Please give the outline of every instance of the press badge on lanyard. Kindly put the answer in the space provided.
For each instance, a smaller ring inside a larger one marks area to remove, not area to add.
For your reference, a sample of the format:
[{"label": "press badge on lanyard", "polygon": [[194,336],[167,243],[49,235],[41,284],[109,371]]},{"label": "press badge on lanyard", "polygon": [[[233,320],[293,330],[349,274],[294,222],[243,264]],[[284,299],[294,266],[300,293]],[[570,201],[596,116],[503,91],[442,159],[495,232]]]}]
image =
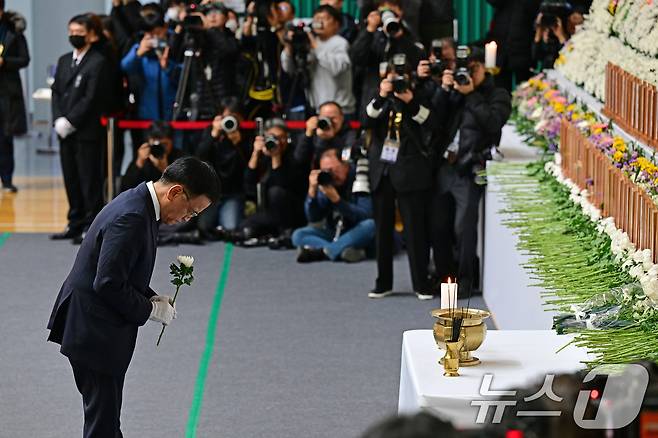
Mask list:
[{"label": "press badge on lanyard", "polygon": [[[395,120],[389,117],[389,126],[388,135],[384,142],[380,159],[381,161],[392,164],[396,162],[400,148],[400,125],[402,117],[402,113],[395,113]],[[392,128],[395,128],[393,133],[395,137],[394,139],[392,135]]]}]

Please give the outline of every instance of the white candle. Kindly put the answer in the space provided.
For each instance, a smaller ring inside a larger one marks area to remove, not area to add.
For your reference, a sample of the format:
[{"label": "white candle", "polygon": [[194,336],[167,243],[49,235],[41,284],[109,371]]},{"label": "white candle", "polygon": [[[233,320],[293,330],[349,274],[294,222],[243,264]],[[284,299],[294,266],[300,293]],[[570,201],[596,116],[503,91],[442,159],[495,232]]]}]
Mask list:
[{"label": "white candle", "polygon": [[441,283],[441,308],[444,309],[455,308],[457,305],[457,295],[458,287],[457,283],[452,283],[449,278],[447,283]]},{"label": "white candle", "polygon": [[493,68],[496,66],[497,46],[496,42],[492,40],[492,42],[485,44],[485,68]]}]

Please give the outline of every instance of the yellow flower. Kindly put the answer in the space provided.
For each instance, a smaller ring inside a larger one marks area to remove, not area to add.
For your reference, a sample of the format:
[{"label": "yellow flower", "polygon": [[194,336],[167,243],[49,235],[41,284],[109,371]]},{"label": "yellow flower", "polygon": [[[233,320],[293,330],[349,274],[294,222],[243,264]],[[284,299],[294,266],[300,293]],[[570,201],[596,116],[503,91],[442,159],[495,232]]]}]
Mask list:
[{"label": "yellow flower", "polygon": [[624,154],[620,151],[616,151],[613,156],[613,160],[617,162],[621,162],[623,160]]},{"label": "yellow flower", "polygon": [[570,112],[574,110],[576,106],[573,102],[572,104],[568,105],[566,109],[566,110]]},{"label": "yellow flower", "polygon": [[577,121],[579,120],[581,116],[580,117],[579,113],[573,113],[571,117],[572,121]]}]

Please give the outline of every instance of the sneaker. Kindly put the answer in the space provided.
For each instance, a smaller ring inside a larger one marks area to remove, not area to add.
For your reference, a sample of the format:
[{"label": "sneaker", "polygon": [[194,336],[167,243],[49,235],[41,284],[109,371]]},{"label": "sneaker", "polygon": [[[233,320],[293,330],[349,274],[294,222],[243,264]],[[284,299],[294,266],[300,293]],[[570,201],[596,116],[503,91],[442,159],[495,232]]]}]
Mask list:
[{"label": "sneaker", "polygon": [[393,290],[389,290],[381,291],[376,289],[372,289],[368,294],[368,298],[375,299],[377,299],[384,298],[393,294]]},{"label": "sneaker", "polygon": [[431,294],[425,293],[416,292],[416,295],[419,300],[430,300],[435,298],[435,295]]},{"label": "sneaker", "polygon": [[328,260],[327,256],[322,248],[313,248],[306,246],[299,249],[299,253],[297,259],[297,263],[308,263],[312,262]]},{"label": "sneaker", "polygon": [[2,189],[4,192],[13,193],[17,193],[18,190],[17,187],[12,184],[8,184],[10,185],[3,185]]},{"label": "sneaker", "polygon": [[357,248],[348,247],[341,252],[341,259],[348,263],[354,263],[362,261],[366,258],[366,254],[365,250]]}]

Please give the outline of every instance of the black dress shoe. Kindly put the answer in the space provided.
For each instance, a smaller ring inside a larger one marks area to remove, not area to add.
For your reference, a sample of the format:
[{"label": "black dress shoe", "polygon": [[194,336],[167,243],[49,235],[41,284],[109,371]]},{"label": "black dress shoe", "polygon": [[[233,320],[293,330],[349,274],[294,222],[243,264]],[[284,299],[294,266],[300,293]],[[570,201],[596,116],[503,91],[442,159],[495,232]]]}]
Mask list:
[{"label": "black dress shoe", "polygon": [[76,245],[80,245],[85,237],[86,236],[86,232],[83,232],[73,238],[72,240],[72,244]]},{"label": "black dress shoe", "polygon": [[72,239],[80,235],[82,233],[78,230],[68,227],[62,232],[53,234],[49,236],[51,240],[61,240]]},{"label": "black dress shoe", "polygon": [[327,260],[329,259],[322,248],[302,247],[304,248],[300,248],[297,260],[298,263],[308,263]]},{"label": "black dress shoe", "polygon": [[17,187],[12,184],[5,185],[3,184],[2,190],[9,193],[17,193],[18,190]]},{"label": "black dress shoe", "polygon": [[198,230],[187,232],[180,232],[174,233],[174,238],[177,243],[182,244],[203,245],[203,241],[202,241],[200,233]]}]

